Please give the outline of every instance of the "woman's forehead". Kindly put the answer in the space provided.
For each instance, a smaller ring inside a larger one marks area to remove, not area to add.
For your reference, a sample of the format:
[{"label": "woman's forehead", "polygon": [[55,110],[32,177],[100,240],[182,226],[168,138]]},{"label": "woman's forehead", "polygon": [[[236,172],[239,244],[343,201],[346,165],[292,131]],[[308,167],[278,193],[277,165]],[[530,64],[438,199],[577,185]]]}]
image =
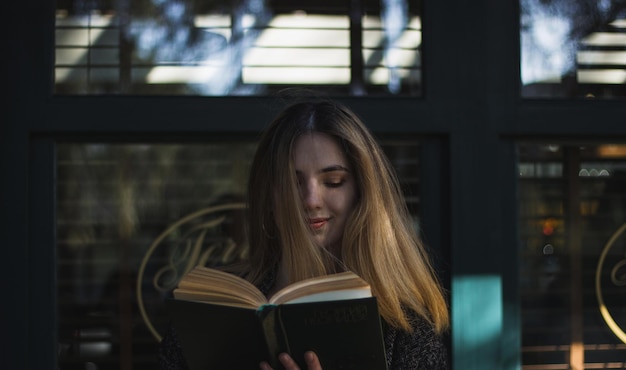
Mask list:
[{"label": "woman's forehead", "polygon": [[344,167],[348,166],[347,160],[342,148],[336,139],[327,134],[317,132],[313,132],[302,135],[295,140],[294,144],[293,153],[294,165],[297,167],[307,165],[322,165],[326,166],[333,165],[339,165]]}]

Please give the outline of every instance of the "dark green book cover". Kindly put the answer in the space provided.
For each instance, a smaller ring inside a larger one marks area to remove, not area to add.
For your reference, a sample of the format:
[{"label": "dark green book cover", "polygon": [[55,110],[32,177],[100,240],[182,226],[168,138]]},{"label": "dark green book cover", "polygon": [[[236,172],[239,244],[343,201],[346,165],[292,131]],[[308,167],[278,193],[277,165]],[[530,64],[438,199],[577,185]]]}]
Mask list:
[{"label": "dark green book cover", "polygon": [[276,370],[283,369],[277,361],[278,352],[287,352],[297,361],[302,369],[306,369],[303,360],[303,353],[309,350],[316,352],[324,370],[386,370],[386,361],[379,314],[375,297],[357,299],[261,306],[258,310],[171,299],[167,302],[172,318],[173,325],[181,343],[183,353],[191,370],[258,369],[260,361],[267,360]]}]

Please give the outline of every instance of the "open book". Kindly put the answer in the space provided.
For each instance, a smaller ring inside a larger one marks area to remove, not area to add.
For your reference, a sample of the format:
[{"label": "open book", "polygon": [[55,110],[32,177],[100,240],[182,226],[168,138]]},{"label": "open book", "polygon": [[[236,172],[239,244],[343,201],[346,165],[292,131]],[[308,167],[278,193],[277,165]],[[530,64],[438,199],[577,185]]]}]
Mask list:
[{"label": "open book", "polygon": [[370,286],[353,272],[346,272],[313,278],[294,283],[278,291],[268,299],[251,283],[235,275],[204,267],[196,267],[182,278],[174,292],[174,298],[167,301],[172,318],[173,325],[179,339],[184,355],[191,370],[257,369],[260,361],[268,361],[274,369],[282,369],[277,359],[278,353],[287,352],[305,369],[303,355],[308,349],[316,352],[325,370],[342,369],[361,369],[384,370],[386,365],[380,318],[375,297],[372,298]]}]

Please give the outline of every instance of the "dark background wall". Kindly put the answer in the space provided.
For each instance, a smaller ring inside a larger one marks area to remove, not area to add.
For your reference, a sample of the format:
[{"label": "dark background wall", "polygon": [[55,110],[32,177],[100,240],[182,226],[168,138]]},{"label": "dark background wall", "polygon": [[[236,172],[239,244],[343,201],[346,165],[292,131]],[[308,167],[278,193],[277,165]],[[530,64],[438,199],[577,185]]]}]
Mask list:
[{"label": "dark background wall", "polygon": [[[623,100],[521,99],[519,77],[519,17],[516,2],[493,0],[459,1],[425,1],[423,14],[424,98],[340,98],[361,114],[367,123],[379,134],[413,134],[436,138],[424,146],[423,205],[424,232],[445,258],[450,271],[445,281],[451,290],[453,326],[451,340],[455,369],[509,369],[519,365],[520,332],[519,301],[517,289],[516,162],[515,142],[528,138],[598,140],[612,140],[626,136],[626,105]],[[6,102],[0,134],[2,184],[0,190],[3,241],[1,338],[3,348],[1,361],[9,369],[55,369],[54,194],[54,142],[66,138],[104,139],[111,140],[156,139],[175,135],[180,141],[201,134],[252,134],[258,132],[268,119],[265,98],[239,97],[208,98],[188,97],[92,96],[58,97],[51,94],[54,38],[54,2],[4,2],[6,22],[4,26]],[[470,320],[476,313],[486,310],[496,313],[490,322]],[[478,286],[488,289],[490,299],[474,300],[472,294]],[[493,330],[485,336],[485,324]]]}]

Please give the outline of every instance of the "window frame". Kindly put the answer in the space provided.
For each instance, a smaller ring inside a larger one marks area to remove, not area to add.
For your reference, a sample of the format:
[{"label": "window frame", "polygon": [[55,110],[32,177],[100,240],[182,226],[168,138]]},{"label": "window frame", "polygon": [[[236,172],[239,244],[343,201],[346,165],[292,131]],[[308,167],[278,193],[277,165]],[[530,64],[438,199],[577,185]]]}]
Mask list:
[{"label": "window frame", "polygon": [[[516,180],[515,141],[534,137],[610,140],[617,135],[626,135],[626,126],[615,120],[626,115],[624,100],[588,100],[520,99],[519,62],[519,5],[515,2],[493,0],[459,1],[423,2],[423,98],[337,97],[357,111],[376,134],[436,135],[441,141],[429,147],[423,185],[438,197],[424,211],[424,236],[448,257],[450,298],[452,319],[451,346],[454,369],[516,369],[520,367],[520,309],[518,279]],[[7,123],[2,125],[2,172],[5,178],[1,186],[3,230],[7,262],[2,271],[8,303],[3,308],[11,350],[6,361],[9,368],[55,369],[54,192],[54,142],[70,137],[86,137],[90,140],[188,138],[199,133],[255,135],[263,128],[272,99],[261,97],[165,97],[125,96],[53,97],[54,2],[35,3],[11,1],[5,5],[14,21],[4,33],[18,36],[7,39],[8,49],[15,53],[9,61]],[[486,281],[494,300],[471,300],[471,295],[480,279],[464,279],[482,276],[496,277]],[[482,321],[470,319],[480,312],[496,312],[495,318],[488,323],[493,331],[486,338]]]}]

